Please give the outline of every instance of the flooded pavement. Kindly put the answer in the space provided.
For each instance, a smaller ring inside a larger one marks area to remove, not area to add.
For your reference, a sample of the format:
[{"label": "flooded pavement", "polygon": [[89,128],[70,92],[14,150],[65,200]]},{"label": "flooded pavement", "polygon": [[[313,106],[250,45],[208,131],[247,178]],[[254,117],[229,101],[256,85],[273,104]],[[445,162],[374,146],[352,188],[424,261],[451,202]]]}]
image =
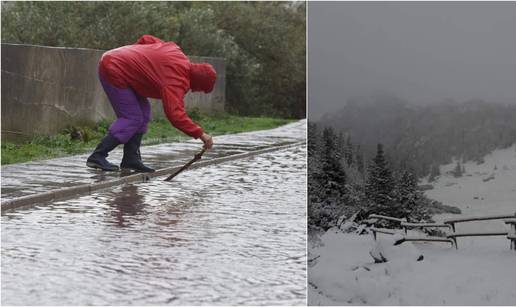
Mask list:
[{"label": "flooded pavement", "polygon": [[155,178],[149,182],[123,186],[74,199],[2,214],[2,305],[259,305],[306,305],[306,146],[298,146],[287,149],[185,172],[169,183]]},{"label": "flooded pavement", "polygon": [[[68,157],[2,166],[1,171],[2,187],[1,192],[2,202],[12,200],[24,196],[39,194],[63,188],[88,184],[119,178],[124,175],[119,172],[103,172],[86,167],[85,162],[89,154],[85,154]],[[294,143],[305,140],[306,130],[306,120],[302,120],[273,129],[235,134],[214,136],[215,147],[203,156],[203,160],[206,160],[238,154],[260,149]],[[179,166],[191,159],[196,152],[202,147],[202,143],[196,139],[185,142],[161,144],[141,147],[142,157],[146,164],[153,168],[158,169],[169,167]],[[109,156],[109,161],[116,164],[120,162],[122,157],[123,147],[119,145]]]}]

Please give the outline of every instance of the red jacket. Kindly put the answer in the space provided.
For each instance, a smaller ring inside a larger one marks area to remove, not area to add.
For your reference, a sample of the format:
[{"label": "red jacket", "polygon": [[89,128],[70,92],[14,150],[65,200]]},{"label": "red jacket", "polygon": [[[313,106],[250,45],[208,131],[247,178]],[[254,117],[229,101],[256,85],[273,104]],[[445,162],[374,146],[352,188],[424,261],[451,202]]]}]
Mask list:
[{"label": "red jacket", "polygon": [[[131,87],[139,96],[161,99],[166,116],[174,127],[195,138],[199,138],[203,134],[203,130],[189,118],[184,109],[184,96],[191,88],[191,80],[196,79],[192,74],[192,66],[210,65],[204,64],[192,64],[179,46],[172,42],[165,42],[151,35],[144,35],[134,44],[110,50],[103,54],[99,67],[100,74],[116,87],[123,88]],[[203,87],[211,92],[214,82],[214,71],[211,67],[210,81],[212,86]]]}]

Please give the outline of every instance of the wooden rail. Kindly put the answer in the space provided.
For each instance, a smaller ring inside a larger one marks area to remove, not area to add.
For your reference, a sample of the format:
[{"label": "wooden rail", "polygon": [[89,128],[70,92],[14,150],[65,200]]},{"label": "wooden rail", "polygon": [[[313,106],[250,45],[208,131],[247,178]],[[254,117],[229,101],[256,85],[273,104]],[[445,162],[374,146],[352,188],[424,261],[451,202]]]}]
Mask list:
[{"label": "wooden rail", "polygon": [[402,221],[401,226],[404,230],[406,234],[407,233],[407,229],[412,228],[448,228],[449,230],[453,229],[451,227],[451,225],[447,224],[427,223],[415,223],[403,222]]},{"label": "wooden rail", "polygon": [[383,219],[397,222],[402,223],[402,222],[406,222],[406,219],[402,219],[386,216],[374,214],[372,214],[368,216],[370,217],[368,218],[372,218]]},{"label": "wooden rail", "polygon": [[452,229],[455,233],[455,224],[458,223],[474,221],[492,220],[501,219],[505,219],[516,218],[516,213],[512,215],[500,215],[480,216],[466,217],[462,218],[452,219],[448,219],[443,222],[446,224],[450,224],[452,228]]},{"label": "wooden rail", "polygon": [[393,245],[398,245],[402,243],[407,241],[418,242],[444,242],[449,243],[453,246],[455,243],[452,239],[440,237],[431,236],[423,237],[418,237],[406,236],[401,239],[396,241]]},{"label": "wooden rail", "polygon": [[[408,241],[448,242],[455,246],[458,250],[457,238],[462,237],[487,236],[506,236],[510,241],[510,249],[516,250],[516,213],[513,215],[496,215],[480,216],[466,217],[446,220],[443,224],[431,223],[410,223],[403,219],[374,214],[369,215],[369,218],[383,219],[398,222],[399,222],[406,235],[408,228],[426,228],[439,227],[451,229],[452,233],[448,234],[446,238],[429,236],[423,237],[417,237],[405,236],[395,242],[395,245]],[[471,232],[457,233],[455,230],[455,224],[458,223],[475,221],[496,220],[500,219],[507,219],[503,222],[511,227],[510,231],[484,232]],[[377,233],[382,233],[394,235],[396,231],[388,229],[382,229],[373,227],[369,229],[373,232],[373,236],[376,241],[377,237]]]}]

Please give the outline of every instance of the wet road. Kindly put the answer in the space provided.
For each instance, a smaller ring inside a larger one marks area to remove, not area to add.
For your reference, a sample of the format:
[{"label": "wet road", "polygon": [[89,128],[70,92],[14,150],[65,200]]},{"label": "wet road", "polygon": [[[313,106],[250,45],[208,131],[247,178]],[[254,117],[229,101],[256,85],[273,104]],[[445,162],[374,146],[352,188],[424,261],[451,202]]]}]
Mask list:
[{"label": "wet road", "polygon": [[306,190],[306,148],[301,146],[185,172],[169,183],[156,179],[150,182],[120,187],[71,200],[55,202],[49,205],[7,213],[2,216],[2,305],[192,305],[196,304],[255,305],[304,305],[306,297]]},{"label": "wet road", "polygon": [[[125,175],[120,172],[102,172],[86,167],[85,162],[89,154],[88,154],[2,166],[1,171],[2,187],[1,192],[2,202],[15,199],[24,196],[39,194],[63,188],[115,179]],[[306,120],[302,120],[273,129],[234,134],[223,135],[214,137],[215,147],[203,156],[203,161],[216,158],[239,154],[260,149],[305,141],[306,129]],[[182,165],[193,157],[194,153],[199,151],[202,143],[198,140],[191,140],[186,142],[168,143],[141,147],[142,157],[148,166],[157,169]],[[109,154],[109,161],[116,164],[121,162],[123,147],[119,146]]]}]

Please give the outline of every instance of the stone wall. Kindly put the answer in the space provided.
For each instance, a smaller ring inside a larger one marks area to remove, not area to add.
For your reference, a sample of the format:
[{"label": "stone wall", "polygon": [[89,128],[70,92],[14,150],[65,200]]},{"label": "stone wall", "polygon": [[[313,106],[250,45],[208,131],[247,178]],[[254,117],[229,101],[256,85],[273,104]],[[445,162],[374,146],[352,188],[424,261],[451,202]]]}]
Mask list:
[{"label": "stone wall", "polygon": [[[101,119],[114,119],[114,114],[97,77],[97,64],[104,51],[100,50],[73,48],[61,48],[29,45],[7,44],[2,44],[1,77],[1,127],[3,139],[15,139],[32,136],[38,134],[48,135],[61,131],[68,126],[75,125],[93,125]],[[225,60],[220,58],[190,57],[193,62],[208,62],[214,66],[218,73],[216,86],[211,94],[197,93],[189,93],[184,101],[187,109],[197,108],[202,112],[212,113],[224,111],[225,93]],[[151,100],[154,119],[164,116],[163,110],[160,100]]]}]

